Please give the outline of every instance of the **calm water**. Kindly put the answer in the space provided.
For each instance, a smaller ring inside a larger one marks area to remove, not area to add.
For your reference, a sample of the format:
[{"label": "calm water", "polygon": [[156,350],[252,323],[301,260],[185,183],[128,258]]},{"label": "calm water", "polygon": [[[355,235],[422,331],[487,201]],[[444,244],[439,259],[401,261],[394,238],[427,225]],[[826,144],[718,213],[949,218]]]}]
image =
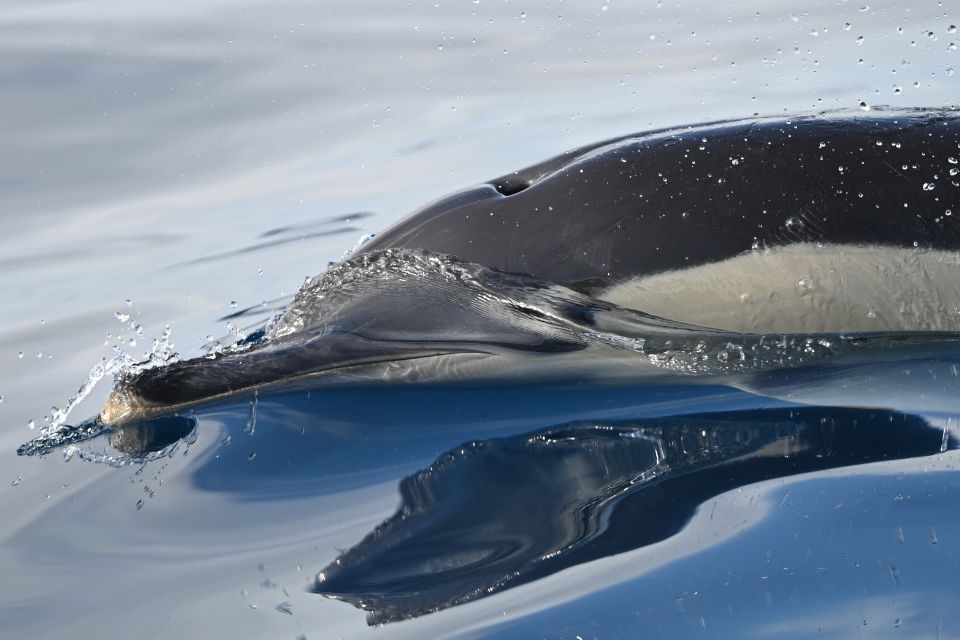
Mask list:
[{"label": "calm water", "polygon": [[[245,329],[284,306],[302,283],[370,234],[432,198],[595,140],[656,126],[861,105],[945,106],[958,104],[956,13],[948,3],[823,2],[792,10],[760,3],[480,2],[167,3],[152,9],[108,2],[8,2],[0,11],[0,289],[10,308],[0,323],[0,567],[0,635],[7,637],[356,637],[798,637],[960,636],[953,575],[960,557],[960,530],[952,352],[911,353],[911,367],[844,373],[843,383],[873,398],[899,394],[884,410],[805,408],[727,387],[528,387],[283,390],[256,399],[244,398],[199,409],[193,436],[161,461],[120,468],[54,455],[25,459],[14,452],[55,407],[62,407],[113,345],[138,357],[169,324],[176,350],[189,357],[229,334],[228,317]],[[705,453],[685,481],[630,483],[656,477],[661,452]],[[598,534],[587,548],[557,555],[552,565],[532,569],[531,560],[565,547],[579,527]],[[751,463],[751,453],[765,448],[795,453],[790,474]],[[109,389],[105,382],[70,418],[93,416]],[[707,454],[732,441],[739,467]]]}]

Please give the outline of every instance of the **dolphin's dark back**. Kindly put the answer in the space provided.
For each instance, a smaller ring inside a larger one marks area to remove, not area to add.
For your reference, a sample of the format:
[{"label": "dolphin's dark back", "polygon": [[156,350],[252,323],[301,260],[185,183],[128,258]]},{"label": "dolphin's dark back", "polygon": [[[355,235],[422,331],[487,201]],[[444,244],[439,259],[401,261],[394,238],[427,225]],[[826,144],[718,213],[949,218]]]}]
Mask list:
[{"label": "dolphin's dark back", "polygon": [[861,112],[781,119],[755,119],[633,135],[578,149],[429,204],[364,245],[362,253],[389,248],[424,248],[508,271],[526,273],[587,292],[638,276],[720,261],[757,247],[805,242],[952,249],[960,248],[960,207],[957,170],[960,153],[960,115],[955,111],[917,111],[881,114]]}]

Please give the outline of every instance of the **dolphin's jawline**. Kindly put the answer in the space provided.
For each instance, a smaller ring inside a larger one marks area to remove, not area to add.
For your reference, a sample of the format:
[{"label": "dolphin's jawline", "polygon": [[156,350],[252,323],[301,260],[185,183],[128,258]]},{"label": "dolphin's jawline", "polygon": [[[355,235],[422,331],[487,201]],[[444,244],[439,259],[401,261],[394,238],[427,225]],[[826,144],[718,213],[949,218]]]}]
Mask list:
[{"label": "dolphin's jawline", "polygon": [[[192,400],[173,404],[158,403],[152,404],[144,404],[127,389],[121,385],[113,390],[99,413],[99,419],[107,427],[116,428],[138,421],[152,418],[169,413],[175,413],[210,402],[260,389],[269,389],[277,386],[359,370],[386,363],[425,360],[446,356],[485,356],[490,355],[479,351],[439,351],[426,354],[392,355],[379,360],[336,365],[324,369],[293,374],[265,382],[253,383],[247,386],[221,391]],[[147,370],[140,374],[148,376],[151,370]]]}]

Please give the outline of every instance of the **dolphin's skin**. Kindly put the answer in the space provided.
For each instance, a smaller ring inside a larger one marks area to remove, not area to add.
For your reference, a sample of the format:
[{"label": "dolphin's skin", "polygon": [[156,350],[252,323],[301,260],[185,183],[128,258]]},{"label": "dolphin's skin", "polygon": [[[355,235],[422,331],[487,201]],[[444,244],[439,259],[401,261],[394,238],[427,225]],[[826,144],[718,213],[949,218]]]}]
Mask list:
[{"label": "dolphin's skin", "polygon": [[362,247],[362,253],[397,247],[428,249],[506,271],[529,274],[588,293],[640,276],[720,262],[759,246],[773,247],[805,242],[957,250],[960,246],[960,207],[957,171],[960,154],[960,111],[911,110],[886,113],[857,111],[791,118],[750,119],[635,134],[584,147],[433,202],[394,225]]},{"label": "dolphin's skin", "polygon": [[[307,284],[267,338],[246,351],[181,362],[120,379],[100,415],[102,422],[119,425],[236,392],[308,375],[373,371],[373,377],[424,377],[422,363],[432,362],[435,379],[463,374],[449,360],[469,361],[474,373],[476,360],[504,352],[570,354],[597,343],[657,356],[657,364],[692,373],[703,371],[682,350],[694,349],[704,363],[717,335],[731,354],[725,362],[748,368],[771,353],[758,337],[746,358],[744,344],[721,333],[750,334],[874,331],[960,330],[960,314],[947,312],[960,304],[960,207],[957,171],[960,154],[960,111],[915,110],[886,113],[845,113],[725,122],[628,136],[585,147],[437,201],[410,215],[365,245],[353,259]],[[746,313],[736,306],[731,314],[684,317],[657,308],[654,319],[630,299],[651,301],[649,286],[636,295],[638,279],[677,273],[706,274],[724,272],[725,286],[737,286],[752,249],[767,248],[780,265],[810,254],[810,246],[857,259],[857,278],[836,281],[835,288],[859,281],[876,298],[890,299],[890,287],[906,291],[894,309],[839,304],[858,293],[847,289],[838,297],[804,296],[819,285],[811,277],[788,275],[799,288],[801,306],[782,306],[772,296],[761,306],[778,314],[753,313],[748,321],[738,322]],[[698,334],[686,323],[718,328]],[[624,317],[622,306],[640,311]]]}]

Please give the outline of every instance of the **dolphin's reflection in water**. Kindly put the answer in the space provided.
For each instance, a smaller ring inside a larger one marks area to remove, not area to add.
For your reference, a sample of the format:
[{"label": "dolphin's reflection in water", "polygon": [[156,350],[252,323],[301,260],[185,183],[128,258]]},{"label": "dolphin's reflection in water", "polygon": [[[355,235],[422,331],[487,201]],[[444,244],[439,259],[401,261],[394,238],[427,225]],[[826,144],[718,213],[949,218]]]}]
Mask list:
[{"label": "dolphin's reflection in water", "polygon": [[398,621],[461,604],[556,573],[565,568],[661,541],[679,532],[692,517],[697,507],[718,494],[759,481],[831,468],[934,454],[957,443],[920,417],[882,410],[806,407],[703,414],[629,422],[573,423],[517,436],[466,443],[440,456],[430,467],[404,479],[400,484],[401,504],[396,513],[319,573],[313,591],[351,603],[367,611],[369,624]]}]

